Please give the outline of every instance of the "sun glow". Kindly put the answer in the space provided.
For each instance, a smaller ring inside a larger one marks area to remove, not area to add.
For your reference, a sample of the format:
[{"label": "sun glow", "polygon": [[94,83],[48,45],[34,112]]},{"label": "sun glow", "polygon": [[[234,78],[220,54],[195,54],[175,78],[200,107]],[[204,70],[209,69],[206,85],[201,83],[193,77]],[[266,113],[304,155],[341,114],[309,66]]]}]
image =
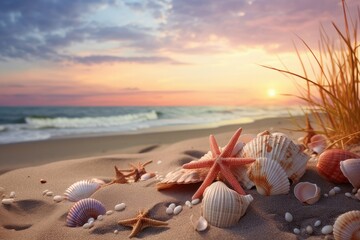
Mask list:
[{"label": "sun glow", "polygon": [[276,90],[272,88],[271,88],[267,90],[267,95],[272,98],[276,96]]}]

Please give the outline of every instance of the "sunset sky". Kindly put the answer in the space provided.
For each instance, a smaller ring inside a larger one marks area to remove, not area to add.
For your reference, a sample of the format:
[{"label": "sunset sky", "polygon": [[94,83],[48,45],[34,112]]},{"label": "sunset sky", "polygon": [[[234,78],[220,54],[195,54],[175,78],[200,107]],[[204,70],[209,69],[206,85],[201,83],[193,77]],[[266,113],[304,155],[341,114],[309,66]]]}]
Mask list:
[{"label": "sunset sky", "polygon": [[[0,105],[151,105],[283,105],[296,103],[294,98],[282,97],[278,94],[296,92],[294,82],[277,72],[260,67],[259,64],[283,68],[281,61],[291,70],[301,72],[294,49],[293,43],[300,47],[299,35],[312,47],[317,48],[320,24],[332,34],[331,20],[343,27],[340,0],[136,0],[1,0],[0,5]],[[357,0],[350,0],[346,2],[350,10],[356,9]]]}]

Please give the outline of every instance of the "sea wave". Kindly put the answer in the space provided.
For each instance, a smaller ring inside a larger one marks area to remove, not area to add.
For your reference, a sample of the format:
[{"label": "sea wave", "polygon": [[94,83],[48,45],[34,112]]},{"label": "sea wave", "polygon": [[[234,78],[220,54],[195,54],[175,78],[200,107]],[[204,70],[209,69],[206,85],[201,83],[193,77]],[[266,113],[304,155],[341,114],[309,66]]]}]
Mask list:
[{"label": "sea wave", "polygon": [[151,112],[138,113],[121,115],[100,117],[52,117],[26,117],[25,121],[29,126],[30,128],[34,128],[38,129],[43,128],[82,128],[101,127],[105,127],[118,126],[134,122],[141,122],[150,120],[154,120],[158,119],[158,115],[156,111],[149,111]]}]

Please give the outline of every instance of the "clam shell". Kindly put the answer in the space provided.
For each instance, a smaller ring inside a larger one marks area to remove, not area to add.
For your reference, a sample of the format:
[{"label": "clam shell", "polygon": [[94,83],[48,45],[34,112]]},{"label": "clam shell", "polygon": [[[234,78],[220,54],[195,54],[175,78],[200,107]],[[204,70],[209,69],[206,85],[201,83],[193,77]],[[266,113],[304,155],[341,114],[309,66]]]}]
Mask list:
[{"label": "clam shell", "polygon": [[320,154],[326,149],[327,145],[327,140],[326,136],[318,134],[315,135],[310,138],[310,143],[308,143],[308,148],[314,152],[318,154]]},{"label": "clam shell", "polygon": [[251,158],[266,158],[271,159],[279,163],[284,170],[289,179],[294,183],[298,182],[301,177],[302,177],[306,170],[306,166],[309,156],[302,152],[301,148],[297,145],[290,139],[285,136],[277,134],[278,135],[269,135],[259,136],[244,146],[242,153],[242,157]]},{"label": "clam shell", "polygon": [[227,187],[223,182],[217,181],[207,187],[204,193],[204,197],[202,201],[202,214],[205,219],[212,225],[219,227],[229,227],[237,223],[241,217],[245,214],[246,210],[253,199],[252,195],[241,195]]},{"label": "clam shell", "polygon": [[200,232],[206,230],[208,226],[208,222],[206,220],[203,216],[200,216],[198,220],[194,221],[193,220],[193,215],[191,215],[190,218],[190,220],[195,230]]},{"label": "clam shell", "polygon": [[319,157],[317,165],[317,169],[320,175],[324,177],[328,180],[335,183],[347,183],[348,179],[344,176],[340,168],[340,162],[348,159],[355,158],[360,158],[360,156],[348,151],[340,149],[328,149],[330,150],[325,150]]},{"label": "clam shell", "polygon": [[340,168],[345,177],[346,177],[353,186],[355,188],[360,188],[360,158],[356,159],[349,159],[340,162]]},{"label": "clam shell", "polygon": [[255,162],[251,166],[248,173],[249,177],[254,183],[258,192],[263,195],[268,195],[287,194],[290,189],[290,184],[287,176],[285,172],[282,168],[279,163],[273,160],[265,158],[257,158]]},{"label": "clam shell", "polygon": [[343,240],[360,239],[360,211],[349,211],[339,216],[336,220],[333,226],[333,233],[336,240]]},{"label": "clam shell", "polygon": [[309,204],[313,204],[317,202],[320,198],[321,194],[321,189],[315,184],[308,182],[300,182],[295,186],[294,190],[294,194],[297,199],[301,202]]},{"label": "clam shell", "polygon": [[73,184],[68,188],[66,189],[64,194],[69,201],[76,202],[82,199],[90,197],[92,194],[100,188],[101,184],[97,182],[95,182],[88,180],[83,180],[77,182]]},{"label": "clam shell", "polygon": [[87,223],[89,218],[93,218],[95,219],[100,215],[104,215],[106,212],[105,206],[99,201],[91,198],[85,198],[75,203],[69,211],[67,216],[66,223],[67,226],[72,227],[82,226],[86,223]]}]

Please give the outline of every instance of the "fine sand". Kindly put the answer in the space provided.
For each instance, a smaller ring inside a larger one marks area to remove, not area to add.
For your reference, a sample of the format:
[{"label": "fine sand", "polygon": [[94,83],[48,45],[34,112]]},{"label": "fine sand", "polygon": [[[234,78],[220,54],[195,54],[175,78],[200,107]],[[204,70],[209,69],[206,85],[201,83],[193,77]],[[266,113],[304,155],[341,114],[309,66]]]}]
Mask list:
[{"label": "fine sand", "polygon": [[[136,216],[139,209],[150,209],[150,217],[169,223],[166,227],[152,227],[144,229],[134,238],[145,239],[305,239],[332,239],[332,235],[321,235],[321,229],[324,225],[333,224],[337,216],[350,210],[360,209],[360,201],[345,197],[344,193],[353,191],[350,184],[338,185],[342,192],[331,197],[323,197],[313,205],[303,205],[293,195],[293,185],[288,195],[264,196],[257,193],[255,189],[245,191],[255,197],[246,213],[235,226],[228,228],[219,228],[211,226],[204,232],[196,232],[190,222],[191,214],[196,219],[200,216],[201,203],[190,208],[183,203],[189,200],[200,184],[191,184],[160,191],[156,190],[157,179],[153,178],[145,181],[126,184],[114,184],[100,189],[91,196],[104,204],[107,210],[113,210],[115,205],[122,202],[126,204],[126,209],[104,217],[103,221],[96,221],[94,226],[89,230],[81,227],[71,228],[65,225],[67,213],[74,203],[66,201],[55,203],[53,197],[43,196],[43,191],[47,189],[58,195],[63,194],[66,188],[77,181],[86,179],[97,178],[109,181],[115,176],[114,165],[120,168],[128,168],[128,163],[154,161],[145,168],[149,172],[155,172],[159,175],[163,175],[190,161],[198,159],[210,149],[208,138],[209,134],[214,134],[220,146],[225,145],[238,127],[243,127],[243,134],[258,133],[266,129],[283,132],[295,140],[301,135],[284,129],[294,127],[288,119],[262,119],[251,124],[233,125],[210,129],[190,130],[132,135],[62,139],[26,143],[10,144],[0,146],[0,190],[4,189],[6,199],[13,190],[16,194],[15,202],[9,206],[0,204],[0,239],[109,239],[128,239],[131,228],[117,225],[118,221]],[[314,162],[309,162],[307,170],[301,180],[316,183],[325,194],[336,185],[325,180],[317,174]],[[178,215],[167,215],[164,210],[171,202],[183,206],[183,211]],[[293,234],[293,228],[305,229],[310,224],[315,231],[310,235],[305,233],[298,235]],[[284,218],[285,212],[291,212],[295,219],[289,224]],[[322,220],[320,227],[312,226],[316,220]],[[45,179],[47,183],[40,183],[40,179]]]}]

